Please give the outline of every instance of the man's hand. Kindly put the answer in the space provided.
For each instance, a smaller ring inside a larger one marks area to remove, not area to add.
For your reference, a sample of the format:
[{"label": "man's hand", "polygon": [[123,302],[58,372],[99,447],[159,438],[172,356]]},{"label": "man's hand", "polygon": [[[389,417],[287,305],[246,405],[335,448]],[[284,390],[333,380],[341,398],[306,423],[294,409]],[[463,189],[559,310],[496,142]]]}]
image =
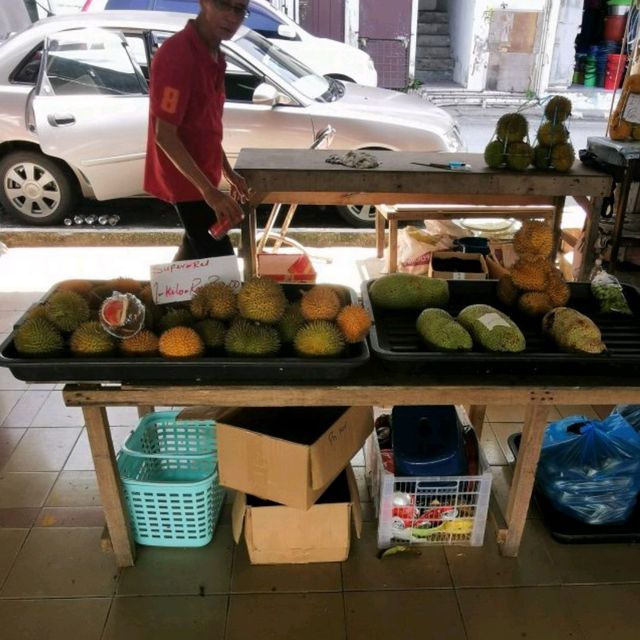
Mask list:
[{"label": "man's hand", "polygon": [[245,178],[233,170],[230,170],[225,173],[225,177],[229,183],[231,196],[236,202],[245,203],[249,197],[249,190]]},{"label": "man's hand", "polygon": [[234,226],[241,222],[244,216],[242,208],[234,198],[214,188],[209,188],[203,192],[204,199],[208,206],[213,209],[219,222],[227,220],[231,221],[231,226]]}]

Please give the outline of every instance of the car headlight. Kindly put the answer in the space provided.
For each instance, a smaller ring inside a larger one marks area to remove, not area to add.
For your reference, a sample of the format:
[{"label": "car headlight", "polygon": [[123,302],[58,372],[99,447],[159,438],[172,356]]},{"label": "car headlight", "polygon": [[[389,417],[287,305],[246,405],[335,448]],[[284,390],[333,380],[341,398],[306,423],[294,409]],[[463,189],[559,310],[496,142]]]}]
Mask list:
[{"label": "car headlight", "polygon": [[457,124],[456,124],[446,133],[444,137],[447,145],[448,150],[451,152],[462,152],[466,151],[466,146],[463,141]]}]

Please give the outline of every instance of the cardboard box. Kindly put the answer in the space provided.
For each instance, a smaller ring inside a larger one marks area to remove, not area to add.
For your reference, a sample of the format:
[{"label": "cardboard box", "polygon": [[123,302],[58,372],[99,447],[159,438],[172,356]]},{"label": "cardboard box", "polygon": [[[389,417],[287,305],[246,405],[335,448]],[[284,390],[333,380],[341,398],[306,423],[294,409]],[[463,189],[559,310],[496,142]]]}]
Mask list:
[{"label": "cardboard box", "polygon": [[266,407],[262,408],[239,409],[223,422],[217,422],[217,431],[220,483],[224,486],[267,500],[298,509],[308,509],[313,505],[361,448],[373,429],[372,407]]},{"label": "cardboard box", "polygon": [[[486,262],[483,255],[479,253],[449,252],[434,252],[432,258],[429,269],[429,276],[434,278],[447,279],[463,279],[468,280],[487,279],[488,273]],[[477,268],[479,267],[480,271],[476,272],[461,270],[450,271],[438,270],[438,265],[437,260],[455,260],[472,264]]]},{"label": "cardboard box", "polygon": [[243,530],[251,564],[269,564],[327,562],[340,562],[346,560],[349,554],[351,535],[351,520],[353,520],[356,536],[360,538],[362,519],[356,481],[352,470],[349,465],[330,485],[314,506],[307,510],[301,510],[265,501],[238,491],[233,504],[232,521],[234,540],[239,542]]},{"label": "cardboard box", "polygon": [[303,253],[260,253],[258,256],[258,272],[260,276],[268,277],[277,281],[281,282],[316,283],[316,272],[308,255]]}]

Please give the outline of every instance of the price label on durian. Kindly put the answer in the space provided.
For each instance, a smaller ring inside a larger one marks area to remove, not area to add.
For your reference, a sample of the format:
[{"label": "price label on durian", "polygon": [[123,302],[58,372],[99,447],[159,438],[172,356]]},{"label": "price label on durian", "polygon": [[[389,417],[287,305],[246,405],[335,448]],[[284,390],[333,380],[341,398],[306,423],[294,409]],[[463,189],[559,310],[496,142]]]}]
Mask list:
[{"label": "price label on durian", "polygon": [[640,94],[629,94],[624,110],[623,115],[624,120],[635,124],[640,123]]},{"label": "price label on durian", "polygon": [[151,265],[150,270],[150,278],[153,300],[157,305],[190,300],[198,288],[210,282],[222,282],[228,285],[236,291],[240,289],[241,279],[237,256],[223,256],[219,257],[179,261],[165,264]]}]

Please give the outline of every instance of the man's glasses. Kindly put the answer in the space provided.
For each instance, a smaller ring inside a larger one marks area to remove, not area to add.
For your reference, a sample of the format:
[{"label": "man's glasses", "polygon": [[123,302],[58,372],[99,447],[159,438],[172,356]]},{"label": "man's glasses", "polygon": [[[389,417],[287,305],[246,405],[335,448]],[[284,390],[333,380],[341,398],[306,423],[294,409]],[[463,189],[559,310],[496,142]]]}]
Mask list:
[{"label": "man's glasses", "polygon": [[248,10],[246,6],[235,5],[227,0],[214,0],[214,4],[222,11],[228,13],[233,13],[236,17],[240,18],[245,19],[250,15],[250,11]]}]

